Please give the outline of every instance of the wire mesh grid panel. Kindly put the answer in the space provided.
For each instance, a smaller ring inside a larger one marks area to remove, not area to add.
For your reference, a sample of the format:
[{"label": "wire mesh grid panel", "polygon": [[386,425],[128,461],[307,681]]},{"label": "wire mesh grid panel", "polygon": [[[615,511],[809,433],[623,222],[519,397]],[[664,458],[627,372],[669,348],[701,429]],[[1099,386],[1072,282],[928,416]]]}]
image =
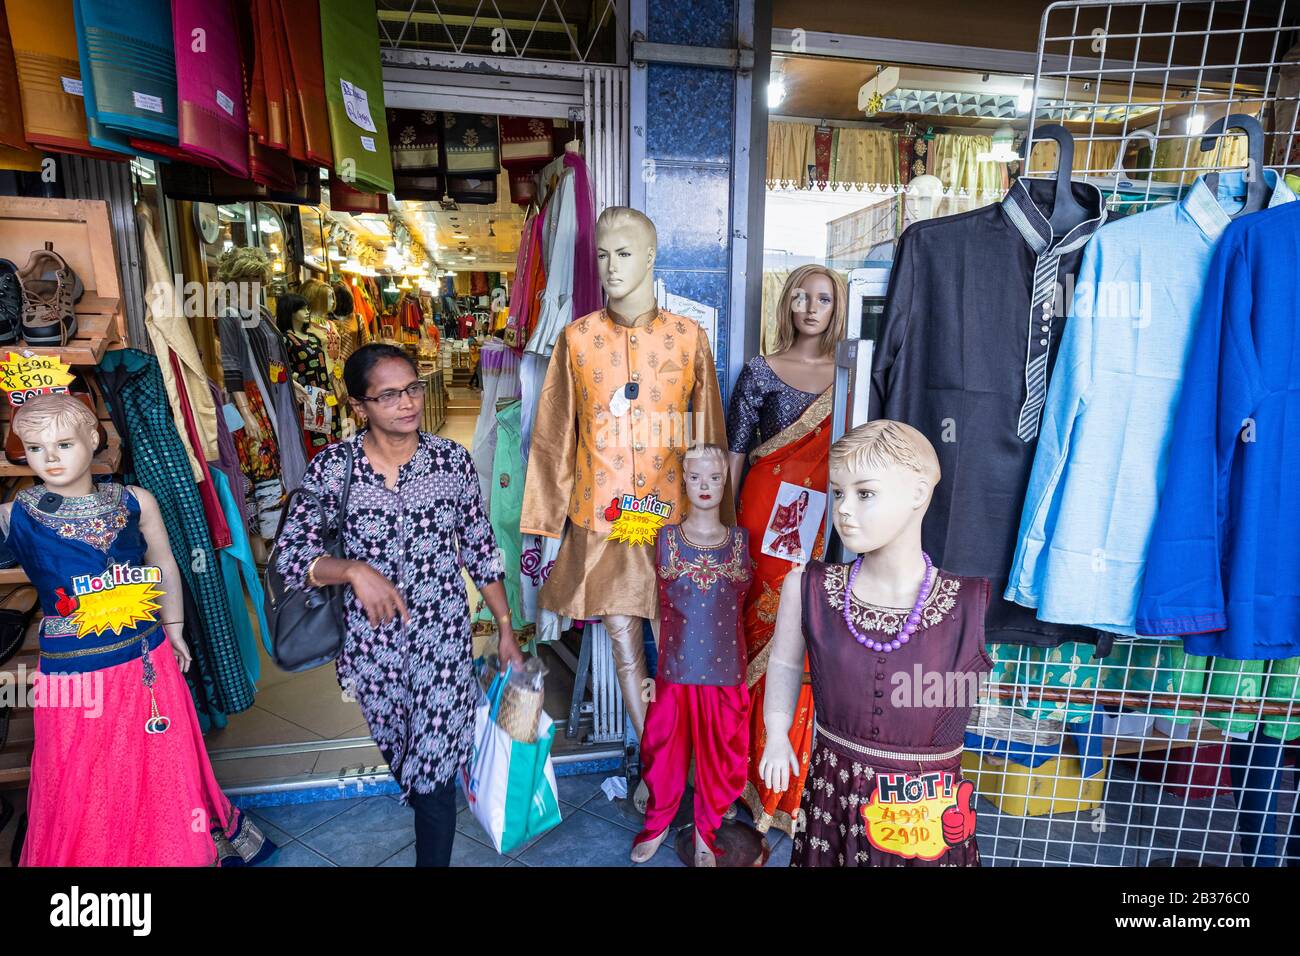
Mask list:
[{"label": "wire mesh grid panel", "polygon": [[[1231,660],[1186,654],[1182,639],[1114,637],[1113,646],[1072,643],[1053,648],[992,644],[993,667],[968,726],[963,768],[976,787],[980,853],[986,865],[1169,866],[1300,866],[1300,831],[1295,790],[1300,718],[1297,660]],[[1049,123],[1066,125],[1074,139],[1073,177],[1100,187],[1112,216],[1127,216],[1176,199],[1197,176],[1242,169],[1244,183],[1261,176],[1272,190],[1300,156],[1295,125],[1300,69],[1293,10],[1285,2],[1130,3],[1086,2],[1053,3],[1043,15],[1031,118],[1029,176],[1054,176],[1057,146],[1032,131]],[[1260,143],[1249,143],[1242,115],[1259,121]]]}]

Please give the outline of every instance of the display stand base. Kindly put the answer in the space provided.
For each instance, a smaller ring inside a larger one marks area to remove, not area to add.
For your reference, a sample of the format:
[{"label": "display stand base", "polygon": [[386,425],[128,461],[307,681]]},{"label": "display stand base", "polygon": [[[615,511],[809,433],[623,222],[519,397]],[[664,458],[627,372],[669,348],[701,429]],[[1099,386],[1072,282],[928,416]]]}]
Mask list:
[{"label": "display stand base", "polygon": [[[722,853],[716,856],[718,867],[760,867],[765,865],[771,854],[771,847],[765,836],[748,824],[723,820],[716,833],[716,842]],[[674,839],[675,849],[679,858],[688,867],[694,867],[694,843],[695,837],[693,824],[678,829]]]}]

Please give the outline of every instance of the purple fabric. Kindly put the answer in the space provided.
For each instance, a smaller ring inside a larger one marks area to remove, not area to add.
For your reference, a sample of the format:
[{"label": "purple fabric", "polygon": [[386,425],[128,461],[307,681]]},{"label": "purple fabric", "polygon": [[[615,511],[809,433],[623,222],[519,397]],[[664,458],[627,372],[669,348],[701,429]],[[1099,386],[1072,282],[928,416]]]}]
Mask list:
[{"label": "purple fabric", "polygon": [[[173,39],[176,65],[179,143],[182,148],[220,166],[223,170],[241,178],[248,178],[248,123],[244,93],[243,70],[230,0],[172,0]],[[196,50],[196,36],[202,37],[202,47]]]},{"label": "purple fabric", "polygon": [[217,411],[216,418],[217,423],[219,460],[215,462],[209,462],[209,467],[219,469],[226,477],[237,505],[245,530],[249,531],[251,526],[247,500],[250,487],[240,467],[236,448],[230,431],[226,423],[223,410],[227,400],[217,384],[209,380],[208,385]]},{"label": "purple fabric", "polygon": [[597,269],[595,245],[595,219],[594,202],[586,163],[578,153],[566,152],[563,163],[573,170],[576,203],[577,233],[575,249],[572,299],[573,305],[572,316],[576,319],[602,309],[604,302]]}]

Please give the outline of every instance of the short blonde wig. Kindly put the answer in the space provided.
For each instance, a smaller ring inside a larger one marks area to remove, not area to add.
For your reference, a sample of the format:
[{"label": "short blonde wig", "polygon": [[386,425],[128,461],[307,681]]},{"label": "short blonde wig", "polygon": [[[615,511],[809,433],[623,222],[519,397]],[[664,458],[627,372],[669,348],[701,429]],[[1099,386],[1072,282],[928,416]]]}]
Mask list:
[{"label": "short blonde wig", "polygon": [[938,457],[930,441],[918,430],[907,424],[888,420],[876,420],[855,427],[831,446],[828,466],[858,472],[888,466],[904,467],[917,473],[929,480],[932,486],[940,482],[941,472]]},{"label": "short blonde wig", "polygon": [[599,234],[600,229],[611,228],[617,228],[631,225],[635,225],[649,230],[651,249],[657,248],[657,230],[652,220],[643,213],[630,207],[622,206],[610,206],[603,211],[596,222],[596,229]]},{"label": "short blonde wig", "polygon": [[712,444],[696,444],[687,450],[683,456],[683,463],[696,459],[711,459],[716,461],[724,473],[728,472],[729,462],[726,452],[719,446]]},{"label": "short blonde wig", "polygon": [[298,293],[306,299],[310,312],[314,315],[331,315],[333,305],[331,301],[332,293],[330,286],[320,280],[309,279],[299,287]]},{"label": "short blonde wig", "polygon": [[217,280],[224,283],[235,282],[258,282],[264,285],[269,285],[272,279],[272,263],[267,254],[259,248],[236,248],[222,254],[218,260]]},{"label": "short blonde wig", "polygon": [[36,441],[50,428],[68,428],[97,437],[98,421],[94,413],[80,400],[68,394],[49,394],[38,396],[27,401],[15,411],[12,423],[13,429],[23,441]]},{"label": "short blonde wig", "polygon": [[793,317],[793,306],[796,292],[804,288],[809,278],[816,275],[827,276],[832,286],[833,310],[831,320],[826,329],[820,336],[819,351],[824,355],[832,354],[838,342],[844,338],[847,319],[848,297],[846,282],[837,272],[817,264],[808,264],[795,269],[786,280],[779,298],[776,314],[777,325],[773,353],[783,352],[794,344],[796,334]]}]

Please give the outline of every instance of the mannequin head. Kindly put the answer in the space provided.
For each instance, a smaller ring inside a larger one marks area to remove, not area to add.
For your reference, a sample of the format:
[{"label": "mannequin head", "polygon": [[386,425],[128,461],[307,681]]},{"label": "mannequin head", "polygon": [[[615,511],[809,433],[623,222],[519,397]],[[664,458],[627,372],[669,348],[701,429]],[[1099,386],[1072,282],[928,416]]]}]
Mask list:
[{"label": "mannequin head", "polygon": [[299,293],[306,301],[311,314],[320,317],[328,316],[333,312],[334,304],[334,295],[330,287],[325,283],[315,279],[309,279],[300,286]]},{"label": "mannequin head", "polygon": [[683,454],[683,475],[691,514],[710,512],[716,513],[722,504],[723,488],[729,472],[727,456],[721,448],[715,445],[706,444],[693,446]]},{"label": "mannequin head", "polygon": [[408,436],[418,431],[423,418],[424,398],[422,394],[412,395],[404,391],[420,381],[416,365],[401,348],[381,343],[370,343],[358,349],[349,356],[344,367],[344,382],[349,395],[348,402],[354,413],[376,431],[392,438]]},{"label": "mannequin head", "polygon": [[600,216],[596,224],[596,241],[597,263],[601,284],[607,294],[611,308],[623,315],[635,316],[650,309],[654,303],[653,270],[657,247],[657,232],[651,220],[642,213],[628,207],[608,207]]},{"label": "mannequin head", "polygon": [[303,296],[296,294],[288,294],[277,297],[276,305],[276,325],[282,333],[300,330],[309,319],[310,311],[306,300]]},{"label": "mannequin head", "polygon": [[34,397],[14,412],[12,427],[23,441],[28,464],[50,491],[69,496],[89,494],[91,464],[98,442],[98,422],[94,414],[82,401],[64,393]]},{"label": "mannequin head", "polygon": [[940,475],[938,458],[929,440],[913,427],[896,421],[877,420],[855,427],[831,447],[829,458],[832,515],[835,528],[849,550],[861,554],[873,552],[906,535],[914,535],[919,548],[921,523]]},{"label": "mannequin head", "polygon": [[782,352],[790,348],[802,335],[818,338],[820,354],[826,355],[833,354],[837,342],[844,337],[847,314],[847,290],[844,280],[835,272],[822,265],[808,264],[794,269],[783,287],[777,308],[778,324],[774,352]]},{"label": "mannequin head", "polygon": [[931,175],[922,175],[912,179],[908,185],[904,202],[904,217],[910,223],[930,219],[937,215],[943,192],[943,183],[938,177]]}]

